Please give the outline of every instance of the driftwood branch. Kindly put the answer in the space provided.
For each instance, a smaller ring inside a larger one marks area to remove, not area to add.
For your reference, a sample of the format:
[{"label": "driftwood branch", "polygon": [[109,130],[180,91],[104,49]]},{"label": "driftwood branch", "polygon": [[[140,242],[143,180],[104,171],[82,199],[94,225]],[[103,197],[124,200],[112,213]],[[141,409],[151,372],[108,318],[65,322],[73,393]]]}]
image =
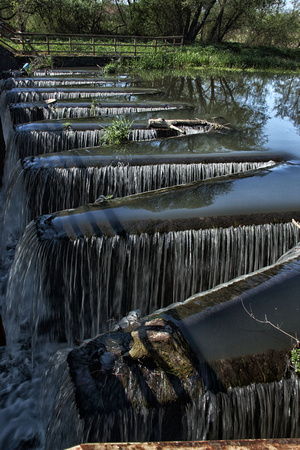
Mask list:
[{"label": "driftwood branch", "polygon": [[195,127],[197,126],[208,127],[211,129],[219,130],[223,129],[229,130],[230,128],[228,126],[196,118],[197,119],[183,119],[171,120],[160,118],[156,119],[148,119],[148,128],[167,128],[174,129],[182,134],[186,134],[185,130],[180,127]]},{"label": "driftwood branch", "polygon": [[265,316],[263,320],[257,319],[254,314],[250,309],[250,311],[246,308],[242,299],[241,298],[241,302],[243,307],[245,311],[252,319],[261,324],[267,324],[274,328],[278,331],[289,337],[293,340],[295,341],[295,345],[299,345],[300,343],[300,341],[294,336],[281,329],[281,328],[279,324],[276,325],[269,321],[266,315]]},{"label": "driftwood branch", "polygon": [[292,223],[299,228],[300,228],[300,223],[293,219],[292,218]]}]

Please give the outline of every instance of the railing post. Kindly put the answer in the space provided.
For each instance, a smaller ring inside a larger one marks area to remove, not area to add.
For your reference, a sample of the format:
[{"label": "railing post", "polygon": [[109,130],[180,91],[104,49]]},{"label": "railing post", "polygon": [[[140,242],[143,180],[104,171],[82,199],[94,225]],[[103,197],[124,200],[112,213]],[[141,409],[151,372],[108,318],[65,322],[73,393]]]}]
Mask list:
[{"label": "railing post", "polygon": [[69,37],[69,46],[70,56],[72,53],[72,39],[73,38]]},{"label": "railing post", "polygon": [[176,40],[177,39],[173,38],[173,50],[175,53]]},{"label": "railing post", "polygon": [[23,52],[25,51],[25,43],[23,34],[21,34],[21,40]]},{"label": "railing post", "polygon": [[95,39],[96,38],[92,37],[92,50],[94,57],[95,55]]},{"label": "railing post", "polygon": [[136,38],[134,38],[134,56],[136,56]]},{"label": "railing post", "polygon": [[164,45],[165,51],[166,53],[167,42],[166,38],[165,40],[164,38]]},{"label": "railing post", "polygon": [[181,47],[183,47],[184,39],[183,35],[181,38]]},{"label": "railing post", "polygon": [[50,56],[50,49],[49,36],[46,36],[47,51]]},{"label": "railing post", "polygon": [[156,38],[154,43],[155,55],[157,52],[157,40]]},{"label": "railing post", "polygon": [[117,50],[116,38],[116,36],[114,39],[114,51],[116,54]]}]

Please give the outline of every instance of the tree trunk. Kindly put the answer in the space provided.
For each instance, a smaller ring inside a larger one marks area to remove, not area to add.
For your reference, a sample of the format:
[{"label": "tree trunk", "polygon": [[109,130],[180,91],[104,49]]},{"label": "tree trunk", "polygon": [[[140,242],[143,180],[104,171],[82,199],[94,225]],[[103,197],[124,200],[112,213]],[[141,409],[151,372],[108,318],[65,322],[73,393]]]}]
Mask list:
[{"label": "tree trunk", "polygon": [[209,15],[212,8],[216,2],[216,0],[212,0],[204,12],[202,19],[198,22],[202,9],[202,4],[200,4],[195,14],[190,27],[189,28],[188,34],[189,35],[185,36],[185,40],[190,43],[194,42],[198,34],[203,27]]},{"label": "tree trunk", "polygon": [[208,40],[211,41],[217,41],[218,43],[218,36],[220,32],[220,29],[223,17],[224,11],[224,6],[222,6],[214,25],[212,29]]}]

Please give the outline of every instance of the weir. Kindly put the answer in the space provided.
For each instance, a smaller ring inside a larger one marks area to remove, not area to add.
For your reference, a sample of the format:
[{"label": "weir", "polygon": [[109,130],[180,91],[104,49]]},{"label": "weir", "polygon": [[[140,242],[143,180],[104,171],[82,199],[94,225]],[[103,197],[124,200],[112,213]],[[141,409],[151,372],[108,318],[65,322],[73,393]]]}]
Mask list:
[{"label": "weir", "polygon": [[[163,93],[164,89],[136,87],[134,81],[114,79],[104,81],[97,73],[84,85],[84,74],[78,70],[79,85],[66,85],[57,72],[49,72],[46,79],[9,80],[1,96],[0,112],[6,149],[4,184],[6,199],[2,229],[1,293],[1,310],[7,341],[0,360],[0,381],[9,382],[12,389],[0,401],[0,446],[28,447],[37,449],[64,448],[83,442],[142,441],[299,437],[299,381],[292,365],[287,362],[298,328],[299,242],[300,230],[291,220],[300,221],[299,194],[299,155],[277,146],[266,146],[260,124],[249,124],[232,135],[231,147],[225,118],[215,134],[204,133],[194,136],[193,146],[180,130],[151,130],[136,122],[128,139],[154,139],[118,146],[99,146],[99,127],[106,127],[111,120],[55,121],[54,114],[68,114],[72,119],[78,114],[115,114],[116,101],[108,101],[107,96],[119,96],[117,108],[126,106],[129,119],[140,108],[165,108],[163,122],[174,126],[172,104],[182,122],[207,112],[212,119],[224,100],[229,118],[239,117],[230,112],[227,96],[206,108],[203,93],[191,94],[195,86],[202,86],[201,80],[190,80],[186,91],[184,76],[177,85],[175,77],[167,92],[179,91],[172,101],[148,101],[148,95]],[[265,315],[290,335],[287,339],[283,333],[261,322]],[[217,146],[212,150],[203,144],[203,134],[220,137],[210,141]],[[38,413],[37,400],[45,392],[42,414]],[[46,385],[42,387],[42,375],[47,372]],[[46,122],[42,114],[52,111]],[[251,135],[258,137],[256,141],[248,141]],[[146,98],[137,102],[136,94]],[[72,79],[72,72],[64,74]]]},{"label": "weir", "polygon": [[139,112],[188,109],[189,105],[171,104],[165,104],[161,102],[151,102],[143,103],[133,102],[129,103],[121,102],[115,103],[99,101],[92,103],[83,102],[79,103],[73,102],[56,102],[48,105],[44,103],[22,103],[12,104],[10,107],[10,111],[12,118],[12,123],[15,124],[30,122],[44,120],[68,119],[75,118],[96,117],[102,115],[121,115],[135,112]]},{"label": "weir", "polygon": [[[169,157],[149,158],[146,165],[147,158],[142,155],[114,159],[103,156],[72,157],[65,153],[55,161],[42,156],[34,159],[26,158],[17,166],[12,178],[12,182],[7,193],[4,209],[4,217],[10,218],[13,214],[15,223],[19,222],[21,229],[37,216],[61,210],[74,208],[94,202],[100,197],[112,196],[116,198],[172,186],[189,183],[215,177],[253,170],[276,164],[272,161],[266,162],[223,162],[205,163],[189,162],[190,159],[197,162],[197,157],[191,158],[186,158],[186,163],[179,163],[185,159],[182,155],[169,155]],[[167,162],[173,160],[172,164]]]},{"label": "weir", "polygon": [[[271,167],[214,179],[209,179],[187,185],[161,189],[127,197],[105,200],[101,199],[92,205],[88,205],[74,210],[58,212],[47,219],[47,228],[54,237],[66,232],[69,238],[75,238],[90,235],[105,235],[112,236],[119,233],[134,234],[146,232],[151,234],[157,231],[180,231],[188,228],[199,229],[217,227],[224,227],[228,224],[247,225],[269,222],[271,215],[274,223],[283,222],[290,222],[294,215],[298,221],[299,214],[298,191],[295,187],[299,186],[299,166],[290,164],[279,166]],[[88,217],[92,217],[96,227],[95,231],[90,227]],[[267,186],[272,188],[269,196],[261,194],[266,192]],[[256,202],[259,197],[261,202]]]},{"label": "weir", "polygon": [[[40,318],[33,320],[37,329],[55,329],[55,335],[69,327],[67,323],[62,326],[59,322],[66,313],[69,319],[74,313],[75,337],[71,325],[69,337],[86,338],[93,330],[104,331],[108,321],[138,307],[146,314],[170,303],[183,300],[188,296],[275,262],[283,253],[296,244],[299,237],[298,229],[288,223],[294,218],[299,219],[298,187],[299,183],[298,166],[286,164],[282,167],[275,167],[179,186],[113,200],[100,199],[99,203],[40,217],[27,228],[16,257],[16,266],[13,270],[21,284],[9,283],[10,308],[13,312],[18,306],[13,303],[17,292],[29,291],[23,286],[32,285],[33,276],[29,267],[33,267],[34,276],[37,280],[37,286],[28,298],[35,299],[47,292],[43,302],[46,308],[50,305],[49,319],[43,315],[44,324],[39,326]],[[273,195],[264,197],[257,203],[257,193],[266,192],[267,185]],[[32,257],[42,252],[46,262],[46,268]],[[271,216],[273,222],[286,225],[254,227],[254,224],[268,223]],[[53,272],[49,281],[47,269],[52,257]],[[62,313],[50,319],[59,309],[59,305],[63,306]],[[25,266],[30,276],[22,281]],[[52,277],[56,279],[55,290],[52,292]],[[90,331],[88,324],[93,324],[93,318],[98,318]],[[235,228],[227,228],[232,223],[237,224]],[[26,310],[25,306],[18,297],[19,304]],[[48,320],[53,321],[52,326],[47,325]],[[34,248],[28,248],[31,241]],[[144,291],[143,300],[139,296]],[[79,323],[84,324],[81,331]]]},{"label": "weir", "polygon": [[[48,430],[48,441],[57,445],[70,446],[78,442],[146,441],[219,439],[272,438],[281,436],[300,437],[298,410],[299,396],[299,381],[285,360],[290,348],[290,338],[266,324],[259,323],[249,316],[244,308],[248,308],[258,319],[266,317],[275,323],[280,318],[284,329],[292,334],[299,331],[298,291],[300,271],[299,248],[282,262],[193,297],[144,319],[128,319],[127,326],[119,327],[84,344],[66,354],[57,355],[51,382],[57,385],[56,399]],[[176,364],[176,350],[171,350],[173,338],[180,340],[184,349],[184,337],[192,346],[193,352],[185,350],[179,365],[167,374],[162,366]],[[63,435],[64,422],[56,413],[62,409],[71,411],[70,432]],[[180,373],[179,367],[185,366],[186,373]],[[176,426],[169,427],[171,417]],[[169,354],[162,353],[164,347],[168,348]],[[138,345],[143,342],[143,350]],[[64,403],[60,402],[64,393]]]},{"label": "weir", "polygon": [[46,76],[41,77],[27,78],[11,78],[7,80],[3,80],[0,84],[0,90],[10,90],[14,88],[42,87],[68,86],[72,86],[76,84],[78,86],[101,86],[105,85],[107,87],[115,86],[116,87],[125,87],[134,83],[135,81],[134,79],[126,77],[119,77],[121,78],[113,77],[85,77],[81,78],[77,77],[67,77],[63,76],[59,77],[52,76],[47,78]]},{"label": "weir", "polygon": [[[101,145],[101,140],[105,139],[106,128],[110,126],[112,122],[101,122],[96,119],[92,122],[62,122],[57,121],[49,122],[39,122],[16,125],[7,140],[8,153],[6,172],[6,176],[10,176],[11,171],[19,159],[29,156],[35,156],[46,153],[55,153],[77,148],[94,147]],[[156,140],[165,138],[182,136],[180,132],[173,128],[153,128],[144,123],[133,123],[128,134],[128,142]],[[198,126],[196,130],[192,127],[185,129],[186,135],[195,133],[199,134],[216,133],[223,132],[223,128],[218,129],[218,125],[204,121],[203,125]]]},{"label": "weir", "polygon": [[[89,225],[92,234],[98,231],[99,236],[88,236],[68,239],[66,234],[55,237],[47,216],[28,226],[17,250],[8,284],[7,305],[11,323],[15,323],[15,317],[32,318],[28,325],[34,337],[34,342],[38,342],[38,336],[46,334],[51,339],[66,339],[70,344],[74,338],[81,340],[108,330],[112,320],[118,320],[132,309],[139,309],[145,315],[171,303],[183,300],[193,294],[210,288],[238,276],[271,264],[286,251],[295,245],[300,236],[291,224],[281,224],[276,226],[262,225],[258,226],[161,233],[108,237],[102,235],[91,214]],[[74,226],[65,224],[66,231],[74,232]],[[43,305],[42,311],[37,305]]]},{"label": "weir", "polygon": [[35,87],[33,88],[14,88],[6,92],[6,104],[15,103],[20,103],[33,102],[51,99],[59,100],[70,99],[90,98],[115,97],[121,96],[122,97],[126,96],[147,95],[156,95],[162,92],[156,89],[135,87],[131,88],[114,87],[108,88],[97,88],[90,87],[85,89],[83,88],[69,88],[65,87],[59,88],[60,87],[52,88],[41,88]]}]

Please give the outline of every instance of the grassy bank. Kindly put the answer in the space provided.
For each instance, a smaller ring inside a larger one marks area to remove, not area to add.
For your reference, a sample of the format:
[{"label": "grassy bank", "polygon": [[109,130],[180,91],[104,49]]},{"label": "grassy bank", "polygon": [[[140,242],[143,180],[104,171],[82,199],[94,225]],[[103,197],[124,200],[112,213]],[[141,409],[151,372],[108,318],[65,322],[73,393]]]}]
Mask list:
[{"label": "grassy bank", "polygon": [[196,68],[226,69],[245,70],[254,70],[300,72],[300,49],[290,49],[262,47],[250,47],[239,44],[203,45],[195,44],[191,46],[186,46],[171,53],[146,54],[137,59],[130,59],[122,58],[117,62],[112,63],[107,66],[106,70],[112,72],[119,69],[130,68],[134,70],[158,70],[173,69]]},{"label": "grassy bank", "polygon": [[[182,69],[200,68],[205,69],[256,70],[283,72],[300,72],[300,48],[255,47],[237,43],[211,44],[207,44],[199,43],[178,48],[174,51],[165,52],[160,47],[155,54],[154,45],[147,48],[139,48],[139,51],[145,51],[137,57],[132,57],[134,47],[126,42],[117,44],[122,48],[122,55],[115,52],[114,44],[107,39],[101,48],[101,43],[98,42],[97,54],[98,58],[112,58],[112,62],[105,67],[106,73],[113,73],[130,69],[134,71]],[[83,48],[87,51],[80,40],[76,43],[72,42],[72,56],[68,53],[69,49],[68,45],[57,44],[57,48],[58,52],[53,51],[52,56],[69,57],[77,57],[84,56]],[[47,49],[44,44],[38,49],[39,59],[47,59]],[[55,48],[55,41],[50,44]],[[29,57],[32,61],[35,59]],[[115,58],[119,56],[117,60]]]}]

